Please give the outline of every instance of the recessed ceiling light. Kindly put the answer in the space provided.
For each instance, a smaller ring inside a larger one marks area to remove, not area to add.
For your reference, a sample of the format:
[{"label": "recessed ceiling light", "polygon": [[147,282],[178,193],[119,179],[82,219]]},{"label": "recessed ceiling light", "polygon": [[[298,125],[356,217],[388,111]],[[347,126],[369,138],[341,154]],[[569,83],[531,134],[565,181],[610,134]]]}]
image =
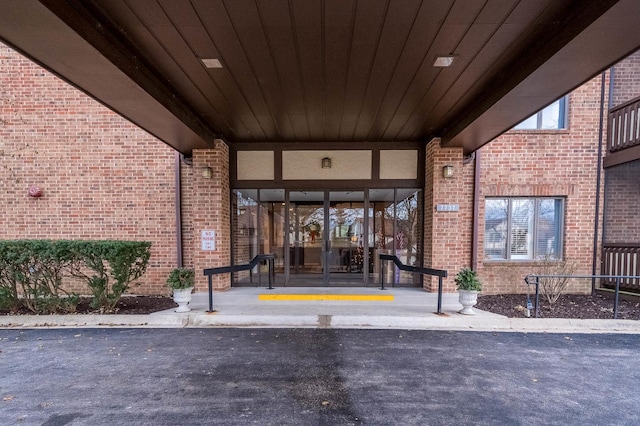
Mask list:
[{"label": "recessed ceiling light", "polygon": [[201,59],[202,63],[204,64],[206,68],[223,68],[222,64],[221,63],[218,59]]},{"label": "recessed ceiling light", "polygon": [[433,65],[435,67],[447,67],[451,66],[454,61],[455,57],[455,56],[450,55],[448,56],[437,56]]}]

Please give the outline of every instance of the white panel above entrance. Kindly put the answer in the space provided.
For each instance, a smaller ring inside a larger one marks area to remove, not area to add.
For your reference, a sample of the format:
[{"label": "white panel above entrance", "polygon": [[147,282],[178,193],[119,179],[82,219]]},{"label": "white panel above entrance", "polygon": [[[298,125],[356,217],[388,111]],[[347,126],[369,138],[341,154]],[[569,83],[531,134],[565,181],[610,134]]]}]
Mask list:
[{"label": "white panel above entrance", "polygon": [[238,151],[237,156],[237,180],[274,180],[274,151]]},{"label": "white panel above entrance", "polygon": [[[369,150],[338,150],[332,151],[316,150],[309,150],[305,151],[282,151],[282,176],[283,180],[367,180],[372,178],[372,152]],[[330,158],[330,168],[322,168],[322,162],[323,158]]]},{"label": "white panel above entrance", "polygon": [[418,161],[418,151],[414,150],[380,150],[380,179],[417,179]]}]

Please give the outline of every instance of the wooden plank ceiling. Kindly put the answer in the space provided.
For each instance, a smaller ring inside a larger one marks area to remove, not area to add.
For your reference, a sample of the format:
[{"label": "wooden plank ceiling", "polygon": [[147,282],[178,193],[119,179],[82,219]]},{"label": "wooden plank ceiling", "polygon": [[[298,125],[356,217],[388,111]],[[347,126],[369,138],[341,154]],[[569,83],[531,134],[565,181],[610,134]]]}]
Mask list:
[{"label": "wooden plank ceiling", "polygon": [[[632,0],[166,0],[5,0],[0,3],[0,38],[172,146],[187,154],[193,149],[210,146],[214,138],[234,142],[320,142],[333,143],[381,141],[391,144],[407,141],[426,141],[439,136],[447,146],[463,146],[469,153],[638,48],[640,33],[636,28],[640,2]],[[434,67],[435,58],[446,54],[456,57],[450,68]],[[201,59],[218,59],[223,68],[207,68]]]}]

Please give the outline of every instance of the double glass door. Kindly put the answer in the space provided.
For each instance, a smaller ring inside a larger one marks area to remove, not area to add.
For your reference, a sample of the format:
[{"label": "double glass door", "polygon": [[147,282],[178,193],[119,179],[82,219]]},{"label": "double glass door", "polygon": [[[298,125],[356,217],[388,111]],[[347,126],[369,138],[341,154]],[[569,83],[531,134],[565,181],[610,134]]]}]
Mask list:
[{"label": "double glass door", "polygon": [[[420,190],[407,188],[370,188],[353,191],[274,189],[234,189],[232,195],[233,265],[247,264],[258,254],[273,253],[275,257],[275,285],[301,286],[338,285],[348,286],[377,285],[380,271],[379,253],[393,253],[408,265],[420,266],[422,226],[422,194]],[[266,278],[267,268],[265,263],[250,270],[233,273],[233,285],[261,285]],[[389,267],[385,271],[385,282],[400,285],[420,286],[419,276]]]},{"label": "double glass door", "polygon": [[285,273],[287,282],[294,284],[298,282],[307,284],[314,283],[321,285],[335,285],[367,282],[370,260],[370,255],[367,250],[368,228],[368,218],[365,212],[365,191],[289,191],[288,226],[288,257],[284,263],[289,265]]}]

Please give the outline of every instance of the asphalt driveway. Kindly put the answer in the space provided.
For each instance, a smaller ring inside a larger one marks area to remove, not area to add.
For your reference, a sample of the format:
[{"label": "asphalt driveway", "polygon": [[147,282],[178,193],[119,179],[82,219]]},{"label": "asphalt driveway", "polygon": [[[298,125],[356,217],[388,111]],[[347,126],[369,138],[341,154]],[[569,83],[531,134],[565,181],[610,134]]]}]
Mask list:
[{"label": "asphalt driveway", "polygon": [[640,335],[579,335],[380,330],[258,329],[57,329],[53,330],[0,330],[0,424],[5,425],[193,425],[339,425],[362,424],[378,425],[499,424],[640,424],[637,394],[640,387],[640,374],[637,367]]}]

